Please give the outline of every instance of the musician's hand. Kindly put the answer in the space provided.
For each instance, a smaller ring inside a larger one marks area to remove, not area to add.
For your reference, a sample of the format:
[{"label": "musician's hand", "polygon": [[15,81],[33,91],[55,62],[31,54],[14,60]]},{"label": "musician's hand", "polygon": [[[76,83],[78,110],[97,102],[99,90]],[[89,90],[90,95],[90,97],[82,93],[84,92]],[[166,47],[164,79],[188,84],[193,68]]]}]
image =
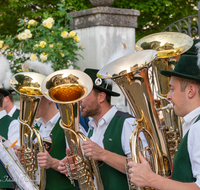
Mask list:
[{"label": "musician's hand", "polygon": [[89,140],[85,141],[82,143],[82,147],[84,151],[85,156],[95,160],[104,160],[102,159],[103,153],[104,151],[106,151],[97,144],[92,141],[93,140],[87,139]]},{"label": "musician's hand", "polygon": [[151,176],[155,174],[151,169],[150,165],[149,164],[141,154],[139,151],[139,159],[141,163],[136,163],[132,161],[131,160],[128,164],[129,170],[128,169],[130,179],[133,184],[137,186],[142,187],[149,186],[149,181],[151,180]]},{"label": "musician's hand", "polygon": [[20,146],[14,145],[13,148],[16,155],[18,157],[19,152],[20,150]]},{"label": "musician's hand", "polygon": [[44,152],[40,152],[37,154],[37,158],[39,166],[40,167],[42,167],[46,169],[52,168],[53,160],[53,159],[50,155],[46,150],[45,148]]},{"label": "musician's hand", "polygon": [[67,163],[67,157],[64,158],[59,162],[58,171],[63,174],[64,174],[68,177],[69,176],[67,171],[66,168],[65,164]]}]

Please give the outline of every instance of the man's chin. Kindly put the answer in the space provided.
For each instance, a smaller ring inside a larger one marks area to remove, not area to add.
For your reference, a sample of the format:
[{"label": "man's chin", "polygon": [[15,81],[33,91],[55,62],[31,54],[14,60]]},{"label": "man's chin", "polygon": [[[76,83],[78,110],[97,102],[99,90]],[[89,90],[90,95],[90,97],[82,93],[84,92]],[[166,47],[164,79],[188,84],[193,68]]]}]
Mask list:
[{"label": "man's chin", "polygon": [[86,113],[82,113],[81,111],[81,114],[80,114],[82,118],[86,118],[87,117]]}]

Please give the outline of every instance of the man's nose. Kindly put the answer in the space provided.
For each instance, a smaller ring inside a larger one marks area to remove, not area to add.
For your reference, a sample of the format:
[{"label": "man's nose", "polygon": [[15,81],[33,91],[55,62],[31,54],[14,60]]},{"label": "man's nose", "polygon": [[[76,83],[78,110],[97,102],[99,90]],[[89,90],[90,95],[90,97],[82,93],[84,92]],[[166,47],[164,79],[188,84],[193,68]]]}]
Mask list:
[{"label": "man's nose", "polygon": [[167,96],[167,100],[171,101],[171,92],[170,90]]}]

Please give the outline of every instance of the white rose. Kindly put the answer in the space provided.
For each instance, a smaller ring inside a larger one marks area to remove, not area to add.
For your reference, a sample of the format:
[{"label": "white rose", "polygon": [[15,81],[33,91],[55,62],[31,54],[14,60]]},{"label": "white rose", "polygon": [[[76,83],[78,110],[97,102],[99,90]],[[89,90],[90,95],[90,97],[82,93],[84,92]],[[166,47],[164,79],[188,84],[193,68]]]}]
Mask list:
[{"label": "white rose", "polygon": [[69,36],[69,33],[67,31],[63,31],[61,34],[61,37],[66,38],[70,37]]},{"label": "white rose", "polygon": [[31,54],[30,59],[32,61],[37,60],[38,59],[36,55],[37,54]]},{"label": "white rose", "polygon": [[27,35],[27,38],[31,38],[32,36],[31,32],[30,34],[29,32]]},{"label": "white rose", "polygon": [[25,29],[24,33],[25,32],[27,34],[31,34],[31,31],[29,29]]},{"label": "white rose", "polygon": [[54,19],[50,17],[47,19],[47,21],[52,23],[53,24],[54,23]]},{"label": "white rose", "polygon": [[46,25],[47,28],[51,29],[53,25],[51,22],[47,22]]},{"label": "white rose", "polygon": [[41,54],[40,57],[41,61],[43,62],[47,60],[47,55]]},{"label": "white rose", "polygon": [[28,24],[31,25],[35,24],[36,22],[36,21],[32,19],[33,20],[29,20]]},{"label": "white rose", "polygon": [[27,34],[24,32],[20,34],[21,39],[23,39],[23,40],[27,38]]},{"label": "white rose", "polygon": [[20,41],[21,39],[22,41],[21,34],[18,34],[17,37]]},{"label": "white rose", "polygon": [[47,24],[47,20],[45,20],[42,22],[44,27],[46,27]]},{"label": "white rose", "polygon": [[43,26],[48,28],[51,29],[54,23],[54,22],[53,18],[49,18],[43,21]]},{"label": "white rose", "polygon": [[45,47],[46,43],[45,41],[40,41],[40,45],[43,49]]}]

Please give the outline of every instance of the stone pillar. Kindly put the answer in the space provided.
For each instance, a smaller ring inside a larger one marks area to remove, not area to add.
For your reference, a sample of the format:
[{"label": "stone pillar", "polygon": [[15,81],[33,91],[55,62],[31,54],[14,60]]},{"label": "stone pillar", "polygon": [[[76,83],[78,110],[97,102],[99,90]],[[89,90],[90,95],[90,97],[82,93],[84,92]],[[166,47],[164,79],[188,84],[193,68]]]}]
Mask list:
[{"label": "stone pillar", "polygon": [[[135,51],[135,29],[137,26],[137,18],[140,14],[140,11],[131,9],[112,8],[107,6],[103,6],[99,7],[95,7],[90,9],[74,12],[69,14],[74,18],[70,23],[70,29],[76,32],[80,39],[80,45],[82,45],[84,49],[81,53],[84,59],[80,58],[76,64],[82,71],[86,68],[93,68],[100,69],[107,64],[112,61],[124,55],[129,51],[130,53]],[[125,52],[124,47],[127,47]]]}]

